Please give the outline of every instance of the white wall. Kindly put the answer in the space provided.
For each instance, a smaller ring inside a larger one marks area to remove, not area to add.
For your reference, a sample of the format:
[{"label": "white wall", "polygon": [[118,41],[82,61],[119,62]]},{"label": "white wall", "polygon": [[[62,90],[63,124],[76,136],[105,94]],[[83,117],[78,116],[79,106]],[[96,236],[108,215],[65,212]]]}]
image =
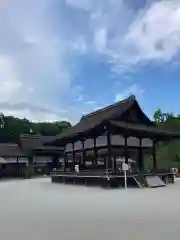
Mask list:
[{"label": "white wall", "polygon": [[45,163],[52,162],[52,157],[48,156],[34,156],[33,159],[34,162],[39,163]]},{"label": "white wall", "polygon": [[4,157],[5,161],[8,163],[17,163],[17,157]]},{"label": "white wall", "polygon": [[[123,146],[125,143],[125,138],[119,135],[112,135],[111,137],[111,141],[112,145],[116,145]],[[140,146],[140,141],[138,138],[134,137],[129,137],[127,141],[128,146],[132,146],[136,147]],[[105,136],[99,136],[96,140],[96,146],[106,146],[107,144],[107,137]],[[148,139],[149,138],[146,138],[142,139],[142,146],[145,147],[152,147],[152,140]],[[87,139],[84,143],[84,147],[87,148],[93,148],[94,144],[94,140],[92,139]],[[76,141],[78,142],[75,142],[74,147],[75,150],[82,149],[82,144],[80,141]],[[66,151],[72,151],[72,144],[70,143],[66,145],[65,150]]]},{"label": "white wall", "polygon": [[18,162],[19,163],[28,163],[28,158],[26,157],[19,157]]},{"label": "white wall", "polygon": [[59,157],[61,158],[58,158],[58,160],[60,163],[64,162],[64,158],[63,157]]}]

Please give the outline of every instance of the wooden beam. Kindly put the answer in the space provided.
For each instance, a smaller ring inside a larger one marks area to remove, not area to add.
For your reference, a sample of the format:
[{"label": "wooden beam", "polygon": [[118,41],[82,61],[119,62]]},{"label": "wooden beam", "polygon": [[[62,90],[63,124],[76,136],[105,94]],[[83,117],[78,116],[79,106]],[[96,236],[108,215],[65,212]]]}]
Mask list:
[{"label": "wooden beam", "polygon": [[[124,145],[112,145],[111,143],[112,148],[117,149],[124,149]],[[98,150],[100,150],[107,149],[107,145],[102,145],[104,146],[99,146],[95,148]],[[140,148],[138,147],[140,146],[136,147],[138,146],[130,146],[130,148],[135,150]],[[81,153],[82,151],[82,149],[78,149],[73,151],[76,153]],[[86,148],[85,151],[93,151],[93,147],[89,148]],[[147,150],[152,148],[150,147],[145,147],[144,145],[143,149]],[[73,152],[72,151],[68,151],[69,154]]]}]

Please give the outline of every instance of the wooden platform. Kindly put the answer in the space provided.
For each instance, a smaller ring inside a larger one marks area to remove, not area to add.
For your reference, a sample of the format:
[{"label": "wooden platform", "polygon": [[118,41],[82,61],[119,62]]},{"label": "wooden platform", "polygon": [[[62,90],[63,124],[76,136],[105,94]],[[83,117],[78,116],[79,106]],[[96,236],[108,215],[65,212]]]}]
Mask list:
[{"label": "wooden platform", "polygon": [[[66,172],[58,170],[55,170],[51,172],[51,176],[52,182],[56,182],[76,184],[87,185],[98,185],[104,187],[117,187],[124,186],[124,173],[115,173],[107,171],[82,171],[78,173],[76,172]],[[127,176],[127,185],[129,186],[133,186],[142,187],[146,186],[146,179],[144,179],[148,176],[159,176],[166,184],[169,183],[173,183],[174,181],[174,176],[172,173],[168,172],[142,172],[140,173],[128,173]]]}]

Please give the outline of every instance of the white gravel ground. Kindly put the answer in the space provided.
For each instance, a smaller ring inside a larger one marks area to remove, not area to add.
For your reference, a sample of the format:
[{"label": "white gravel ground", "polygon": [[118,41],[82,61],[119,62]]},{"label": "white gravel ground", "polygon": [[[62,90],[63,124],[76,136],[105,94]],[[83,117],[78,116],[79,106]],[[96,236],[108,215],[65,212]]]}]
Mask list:
[{"label": "white gravel ground", "polygon": [[56,184],[52,184],[49,179],[20,180],[0,182],[0,240],[51,240],[55,239],[62,240],[93,240],[101,239],[106,240],[126,239],[159,240],[174,239],[180,240],[180,180],[173,185],[169,185],[163,188],[149,189],[123,189],[107,190],[96,188]]}]

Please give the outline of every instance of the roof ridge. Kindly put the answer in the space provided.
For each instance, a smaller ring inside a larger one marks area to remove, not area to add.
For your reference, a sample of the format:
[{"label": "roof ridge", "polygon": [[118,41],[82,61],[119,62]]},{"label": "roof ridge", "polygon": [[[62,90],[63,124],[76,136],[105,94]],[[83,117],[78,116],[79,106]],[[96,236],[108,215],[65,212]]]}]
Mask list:
[{"label": "roof ridge", "polygon": [[20,134],[20,138],[22,139],[23,137],[23,139],[28,138],[39,138],[43,135],[39,134]]},{"label": "roof ridge", "polygon": [[135,101],[136,99],[134,95],[130,95],[129,97],[115,103],[107,106],[105,107],[90,113],[85,115],[81,117],[80,121],[83,120],[87,119],[89,117],[97,114],[102,112],[113,108],[119,105],[120,104],[124,103],[128,101]]},{"label": "roof ridge", "polygon": [[8,143],[0,143],[0,146],[20,146],[16,143],[10,143],[6,142]]}]

